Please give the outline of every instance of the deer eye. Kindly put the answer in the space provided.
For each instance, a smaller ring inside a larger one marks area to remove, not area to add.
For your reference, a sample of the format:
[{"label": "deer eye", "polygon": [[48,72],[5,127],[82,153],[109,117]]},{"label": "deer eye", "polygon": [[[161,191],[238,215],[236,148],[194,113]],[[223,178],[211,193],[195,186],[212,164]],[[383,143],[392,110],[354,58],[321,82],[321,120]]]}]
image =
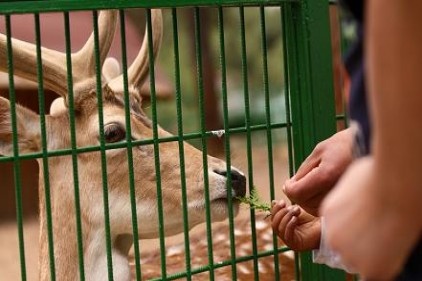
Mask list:
[{"label": "deer eye", "polygon": [[113,143],[121,141],[125,139],[126,137],[126,132],[124,128],[119,124],[115,123],[111,123],[106,125],[105,124],[104,135],[104,136],[106,143]]}]

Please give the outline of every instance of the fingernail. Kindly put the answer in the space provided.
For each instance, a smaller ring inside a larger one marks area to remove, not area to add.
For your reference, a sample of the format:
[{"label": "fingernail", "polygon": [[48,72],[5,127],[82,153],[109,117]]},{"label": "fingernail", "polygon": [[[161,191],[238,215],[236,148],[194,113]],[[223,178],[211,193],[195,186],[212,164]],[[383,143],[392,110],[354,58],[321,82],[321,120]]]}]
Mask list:
[{"label": "fingernail", "polygon": [[276,200],[272,200],[271,205],[274,206],[278,203],[277,202]]},{"label": "fingernail", "polygon": [[280,206],[285,206],[286,204],[284,200],[280,200],[279,203]]},{"label": "fingernail", "polygon": [[287,207],[287,209],[289,212],[293,210],[294,206],[291,205]]}]

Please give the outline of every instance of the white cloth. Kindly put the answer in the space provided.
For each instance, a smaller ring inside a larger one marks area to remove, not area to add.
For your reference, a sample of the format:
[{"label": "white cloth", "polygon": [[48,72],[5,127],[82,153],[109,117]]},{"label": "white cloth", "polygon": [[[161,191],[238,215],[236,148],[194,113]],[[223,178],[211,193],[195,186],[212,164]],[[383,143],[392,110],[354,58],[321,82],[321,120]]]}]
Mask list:
[{"label": "white cloth", "polygon": [[315,250],[312,251],[313,257],[313,262],[316,263],[320,264],[324,264],[330,267],[335,268],[341,269],[346,271],[349,273],[355,273],[353,270],[344,265],[344,264],[340,255],[331,249],[327,244],[325,240],[325,222],[324,217],[321,217],[321,236],[320,245],[319,249]]}]

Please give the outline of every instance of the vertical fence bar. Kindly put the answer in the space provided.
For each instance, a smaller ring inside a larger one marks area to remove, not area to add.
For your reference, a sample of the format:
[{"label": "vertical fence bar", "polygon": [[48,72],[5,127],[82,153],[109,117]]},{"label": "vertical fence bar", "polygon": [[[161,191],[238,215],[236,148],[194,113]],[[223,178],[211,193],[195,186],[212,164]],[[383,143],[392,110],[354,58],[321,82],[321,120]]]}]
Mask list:
[{"label": "vertical fence bar", "polygon": [[109,206],[108,190],[107,169],[107,163],[105,146],[104,129],[103,101],[102,86],[101,62],[100,57],[99,35],[98,24],[98,13],[95,9],[92,13],[93,17],[94,48],[95,63],[96,81],[96,90],[98,110],[98,117],[100,141],[101,167],[103,187],[103,194],[104,214],[106,249],[107,261],[108,279],[109,281],[114,280],[113,273],[113,266],[111,246],[111,236]]},{"label": "vertical fence bar", "polygon": [[[239,9],[240,24],[241,46],[242,70],[242,75],[244,94],[245,118],[246,133],[247,147],[248,171],[248,177],[249,189],[250,195],[254,188],[253,167],[252,147],[251,120],[249,88],[248,77],[247,54],[246,34],[245,23],[245,16],[244,12],[245,9],[242,5]],[[251,236],[252,249],[253,257],[254,279],[255,281],[259,281],[259,270],[257,252],[258,254],[257,240],[255,218],[255,212],[254,208],[250,208]]]},{"label": "vertical fence bar", "polygon": [[151,102],[152,106],[153,135],[154,157],[156,177],[157,197],[158,216],[159,222],[159,235],[160,245],[161,267],[163,281],[167,278],[166,265],[165,237],[164,232],[164,217],[163,212],[162,191],[161,176],[160,163],[159,142],[157,118],[157,101],[155,85],[155,74],[153,46],[153,39],[151,19],[151,10],[147,8],[146,12],[148,36],[148,38],[149,71],[150,77]]},{"label": "vertical fence bar", "polygon": [[15,186],[15,190],[16,210],[18,233],[21,276],[21,280],[27,280],[25,257],[24,234],[23,229],[23,218],[22,195],[21,172],[19,157],[18,136],[17,127],[16,104],[16,100],[14,80],[12,43],[10,15],[6,15],[5,18],[6,31],[7,59],[7,66],[8,74],[10,107],[12,131],[13,153],[14,180]]},{"label": "vertical fence bar", "polygon": [[197,85],[199,93],[200,124],[201,130],[201,138],[202,148],[203,162],[204,184],[204,191],[206,215],[206,227],[208,250],[208,263],[210,276],[210,280],[213,281],[215,277],[214,272],[213,244],[212,237],[211,216],[210,205],[209,188],[209,184],[207,152],[205,120],[204,90],[203,79],[203,73],[201,43],[201,35],[200,14],[199,16],[200,11],[198,7],[194,7],[194,11],[195,33],[195,47],[197,74]]},{"label": "vertical fence bar", "polygon": [[[269,173],[270,187],[270,196],[271,200],[275,200],[275,193],[273,158],[272,142],[271,119],[271,112],[269,90],[268,66],[267,55],[266,29],[265,8],[261,4],[260,9],[260,16],[261,38],[262,53],[263,75],[263,79],[265,99],[266,125],[267,138],[268,156]],[[274,258],[275,280],[280,280],[279,264],[279,260],[278,255],[275,251]],[[274,249],[278,248],[277,240],[277,236],[273,233],[273,245]]]},{"label": "vertical fence bar", "polygon": [[[319,2],[311,0],[301,0],[300,3],[285,3],[283,11],[283,22],[285,26],[286,37],[286,54],[289,59],[287,66],[289,78],[289,91],[291,99],[292,119],[292,128],[294,143],[294,154],[296,169],[319,141],[327,138],[335,132],[335,116],[334,97],[332,81],[332,70],[328,7],[328,2]],[[310,253],[301,254],[301,279],[305,281],[334,280],[345,280],[345,273],[338,270],[332,270],[327,267],[314,264]]]},{"label": "vertical fence bar", "polygon": [[227,91],[226,57],[225,52],[224,25],[224,20],[223,9],[220,5],[218,8],[218,24],[219,42],[220,54],[221,80],[222,93],[223,107],[223,120],[225,135],[224,141],[225,143],[226,164],[227,170],[227,188],[228,210],[229,232],[230,246],[231,260],[232,280],[237,280],[236,259],[236,253],[235,244],[233,215],[232,192],[232,180],[230,170],[231,172],[230,145],[229,122]]},{"label": "vertical fence bar", "polygon": [[50,192],[49,169],[47,145],[46,123],[45,118],[45,103],[44,96],[43,75],[42,64],[40,20],[39,14],[34,14],[35,28],[36,51],[37,63],[37,71],[38,93],[39,113],[40,119],[41,137],[42,153],[43,155],[42,160],[42,164],[44,184],[44,190],[45,196],[47,228],[48,248],[49,255],[50,275],[50,280],[56,280],[55,267],[54,247],[54,243],[52,221],[52,214]]},{"label": "vertical fence bar", "polygon": [[133,241],[135,264],[135,272],[136,280],[141,280],[140,252],[139,243],[137,213],[136,196],[134,174],[132,134],[131,127],[131,113],[129,91],[128,83],[127,62],[126,34],[125,25],[125,14],[123,10],[119,10],[121,43],[123,78],[124,100],[125,113],[126,135],[128,165],[129,187],[131,208]]},{"label": "vertical fence bar", "polygon": [[191,275],[191,258],[189,240],[189,228],[187,194],[185,166],[183,131],[182,108],[181,89],[180,68],[179,53],[178,28],[177,15],[177,11],[174,7],[172,10],[173,38],[174,50],[174,62],[175,78],[176,100],[177,122],[178,137],[180,164],[181,181],[182,203],[183,210],[184,234],[184,238],[186,271],[186,275],[187,281],[189,281],[192,279]]},{"label": "vertical fence bar", "polygon": [[[288,32],[289,32],[288,25],[284,18],[284,5],[280,9],[282,31],[283,45],[282,51],[283,49],[284,65],[284,70],[285,92],[285,97],[286,119],[287,128],[286,126],[288,150],[289,176],[292,177],[294,174],[293,142],[292,131],[291,113],[290,90],[290,79],[292,79],[289,74],[288,59],[289,57],[288,51],[292,50],[286,45],[290,42]],[[299,254],[295,251],[295,276],[297,281],[301,281],[300,270]],[[294,59],[294,56],[291,58]]]},{"label": "vertical fence bar", "polygon": [[79,274],[80,280],[85,280],[84,258],[83,254],[82,229],[81,215],[80,196],[79,191],[78,164],[76,148],[77,148],[76,137],[76,129],[75,118],[73,82],[72,65],[71,51],[70,28],[70,21],[68,12],[64,12],[64,22],[66,53],[67,75],[68,98],[69,114],[70,131],[70,135],[72,154],[72,163],[73,175],[74,187],[75,207],[76,225],[78,249]]},{"label": "vertical fence bar", "polygon": [[[284,58],[284,71],[285,91],[285,95],[286,117],[286,124],[287,124],[286,128],[288,148],[289,170],[289,176],[293,176],[294,172],[293,146],[292,131],[291,116],[291,112],[290,107],[291,109],[290,97],[289,88],[290,90],[289,81],[290,77],[289,76],[287,60],[288,57],[286,43],[287,40],[283,39],[283,45],[282,54]],[[280,10],[281,15],[280,20],[281,18],[282,34],[282,38],[286,38],[286,26],[283,22],[283,7],[281,7]]]}]

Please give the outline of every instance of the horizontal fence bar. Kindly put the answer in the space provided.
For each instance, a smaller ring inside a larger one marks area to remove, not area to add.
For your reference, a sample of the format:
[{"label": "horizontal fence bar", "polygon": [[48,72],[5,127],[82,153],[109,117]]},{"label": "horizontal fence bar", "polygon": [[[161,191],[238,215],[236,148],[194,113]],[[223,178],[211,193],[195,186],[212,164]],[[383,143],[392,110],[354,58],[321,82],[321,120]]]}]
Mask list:
[{"label": "horizontal fence bar", "polygon": [[[64,149],[52,151],[49,151],[47,155],[50,157],[65,156],[71,155],[73,150],[79,154],[84,153],[101,151],[102,148],[99,146],[88,146],[90,147],[85,147],[73,149]],[[128,143],[124,142],[119,143],[105,144],[105,150],[124,148],[128,148]],[[39,152],[40,153],[30,153],[22,155],[19,155],[19,159],[24,160],[35,159],[42,158],[43,154]],[[132,147],[140,146],[149,145],[155,144],[153,139],[144,140],[132,141]],[[183,135],[183,140],[187,140],[200,139],[203,135],[200,133],[192,133]],[[243,127],[239,127],[237,128],[232,128],[227,131],[227,134],[236,134],[243,133],[247,132],[247,129]],[[158,143],[172,142],[180,140],[178,136],[171,136],[158,139]],[[249,131],[261,131],[267,129],[267,125],[257,125],[255,126],[250,126]],[[285,123],[274,123],[270,125],[270,129],[276,129],[285,128],[289,125]],[[10,162],[14,160],[14,156],[10,156],[2,157],[0,155],[0,163],[5,162]],[[214,137],[219,131],[217,133],[213,131],[207,131],[205,137]]]},{"label": "horizontal fence bar", "polygon": [[164,8],[187,7],[195,7],[206,6],[210,7],[225,6],[261,6],[259,5],[271,6],[280,5],[287,2],[301,2],[298,0],[245,0],[241,1],[235,0],[162,0],[149,1],[143,0],[118,0],[114,1],[106,0],[87,0],[83,1],[67,0],[62,0],[50,1],[46,0],[30,1],[13,1],[0,1],[0,14],[38,13],[39,12],[56,12],[101,9],[114,9],[137,8]]},{"label": "horizontal fence bar", "polygon": [[[286,252],[291,251],[291,249],[287,247],[282,247],[275,250],[271,250],[267,251],[259,252],[256,256],[254,255],[243,256],[235,259],[231,259],[216,263],[214,265],[211,269],[209,266],[202,266],[194,269],[190,272],[193,275],[224,267],[231,265],[234,261],[235,264],[250,261],[256,258],[261,258],[270,256]],[[166,277],[165,281],[180,279],[178,278],[186,277],[186,272],[178,272],[180,273],[173,274]],[[164,280],[161,278],[154,278],[149,281],[159,281]]]}]

